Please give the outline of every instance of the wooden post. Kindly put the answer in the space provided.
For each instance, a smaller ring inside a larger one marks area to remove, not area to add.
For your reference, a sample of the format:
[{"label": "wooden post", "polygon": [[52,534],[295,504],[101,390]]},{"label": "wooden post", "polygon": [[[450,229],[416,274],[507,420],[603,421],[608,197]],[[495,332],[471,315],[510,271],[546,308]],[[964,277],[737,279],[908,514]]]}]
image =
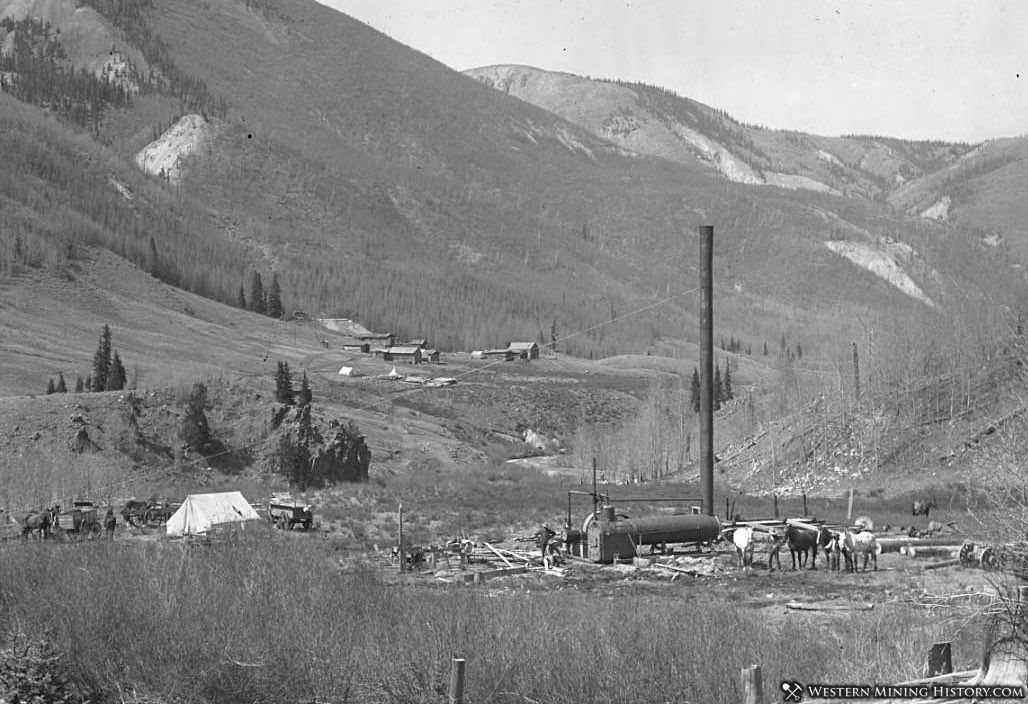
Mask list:
[{"label": "wooden post", "polygon": [[953,669],[951,655],[951,643],[947,642],[933,644],[928,655],[928,670],[927,677],[934,677],[940,675],[953,673]]},{"label": "wooden post", "polygon": [[463,704],[464,700],[465,664],[465,659],[461,658],[453,658],[452,663],[449,691],[449,704]]},{"label": "wooden post", "polygon": [[743,700],[742,704],[763,704],[761,666],[754,665],[748,668],[744,668],[741,673],[742,678],[743,696]]},{"label": "wooden post", "polygon": [[852,519],[853,505],[854,491],[852,487],[849,492],[849,497],[847,517],[847,521],[850,522]]},{"label": "wooden post", "polygon": [[398,509],[398,535],[397,539],[398,549],[398,558],[399,565],[398,569],[401,574],[405,571],[406,559],[403,537],[403,509],[402,504],[399,504]]},{"label": "wooden post", "polygon": [[808,513],[807,500],[807,496],[804,491],[802,495],[803,507],[803,516],[805,517],[809,515]]},{"label": "wooden post", "polygon": [[774,514],[774,518],[777,519],[779,518],[779,513],[778,498],[776,493],[773,494]]}]

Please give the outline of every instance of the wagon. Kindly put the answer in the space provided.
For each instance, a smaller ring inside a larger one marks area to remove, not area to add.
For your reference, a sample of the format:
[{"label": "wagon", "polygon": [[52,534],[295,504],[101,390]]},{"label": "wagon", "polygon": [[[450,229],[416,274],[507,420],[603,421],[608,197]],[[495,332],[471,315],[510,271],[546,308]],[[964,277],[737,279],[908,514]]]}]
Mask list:
[{"label": "wagon", "polygon": [[312,505],[289,499],[272,499],[268,506],[268,517],[270,521],[283,530],[292,530],[297,524],[302,525],[304,530],[309,530],[313,524]]},{"label": "wagon", "polygon": [[82,538],[87,536],[94,537],[101,532],[101,525],[97,515],[97,508],[91,502],[83,501],[75,501],[72,510],[60,513],[56,516],[53,528],[57,530],[62,537],[70,534]]}]

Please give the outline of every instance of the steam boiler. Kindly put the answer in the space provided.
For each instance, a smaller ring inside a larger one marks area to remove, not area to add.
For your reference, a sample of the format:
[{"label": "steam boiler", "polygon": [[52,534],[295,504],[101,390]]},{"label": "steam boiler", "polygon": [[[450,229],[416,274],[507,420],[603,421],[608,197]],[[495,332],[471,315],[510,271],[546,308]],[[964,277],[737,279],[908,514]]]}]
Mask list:
[{"label": "steam boiler", "polygon": [[586,525],[587,557],[595,562],[610,563],[618,559],[630,559],[641,554],[641,546],[665,545],[682,543],[699,544],[713,542],[721,534],[721,523],[716,517],[698,514],[662,516],[632,519],[616,515],[613,506],[606,505],[599,508],[594,519]]}]

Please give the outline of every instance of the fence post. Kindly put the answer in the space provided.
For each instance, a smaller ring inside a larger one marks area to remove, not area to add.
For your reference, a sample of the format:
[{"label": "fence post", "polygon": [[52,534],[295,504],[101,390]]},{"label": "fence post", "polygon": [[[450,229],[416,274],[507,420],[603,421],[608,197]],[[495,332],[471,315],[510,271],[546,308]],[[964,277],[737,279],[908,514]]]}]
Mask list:
[{"label": "fence post", "polygon": [[755,665],[748,668],[744,668],[741,673],[743,689],[743,704],[763,704],[761,666]]},{"label": "fence post", "polygon": [[953,669],[951,655],[951,642],[934,643],[929,652],[928,659],[928,671],[927,676],[930,677],[952,673]]},{"label": "fence post", "polygon": [[463,704],[464,700],[465,664],[465,659],[461,658],[453,658],[452,663],[449,690],[449,704]]}]

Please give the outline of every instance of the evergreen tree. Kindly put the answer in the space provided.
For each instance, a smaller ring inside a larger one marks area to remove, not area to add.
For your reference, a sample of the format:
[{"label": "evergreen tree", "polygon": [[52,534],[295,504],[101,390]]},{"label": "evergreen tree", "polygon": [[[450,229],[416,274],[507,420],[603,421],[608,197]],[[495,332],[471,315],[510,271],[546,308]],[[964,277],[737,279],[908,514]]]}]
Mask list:
[{"label": "evergreen tree", "polygon": [[723,380],[724,401],[728,401],[734,399],[734,394],[731,383],[730,360],[726,360],[726,367]]},{"label": "evergreen tree", "polygon": [[796,354],[797,358],[802,358],[802,347],[800,343],[797,343],[796,348]]},{"label": "evergreen tree", "polygon": [[116,350],[113,355],[111,367],[109,371],[109,384],[112,390],[122,390],[126,387],[127,379],[126,371]]},{"label": "evergreen tree", "polygon": [[84,390],[84,382],[82,377],[78,374],[75,384],[75,393],[82,393]]},{"label": "evergreen tree", "polygon": [[714,410],[719,410],[721,407],[724,400],[724,392],[720,370],[718,365],[715,365],[715,368],[713,384]]},{"label": "evergreen tree", "polygon": [[65,380],[63,376],[63,372],[59,372],[59,378],[55,388],[55,393],[67,393],[67,388]]},{"label": "evergreen tree", "polygon": [[266,303],[265,296],[261,279],[259,272],[255,271],[252,276],[251,285],[250,305],[252,310],[257,313],[262,314],[266,313]]},{"label": "evergreen tree", "polygon": [[694,413],[699,413],[701,408],[701,401],[700,397],[701,393],[701,384],[698,369],[694,367],[691,383],[690,394],[690,404]]},{"label": "evergreen tree", "polygon": [[111,332],[109,326],[105,323],[97,350],[94,356],[91,389],[94,391],[103,391],[107,389],[107,380],[111,362]]},{"label": "evergreen tree", "polygon": [[287,405],[295,405],[295,392],[292,386],[291,373],[287,362],[279,361],[278,363],[275,381],[276,388],[275,395],[275,399],[280,403]]},{"label": "evergreen tree", "polygon": [[766,340],[763,343],[763,356],[767,356],[769,352]]},{"label": "evergreen tree", "polygon": [[551,323],[550,338],[551,336],[552,351],[556,354],[558,350],[557,347],[558,333],[556,320],[554,318]]},{"label": "evergreen tree", "polygon": [[267,298],[266,312],[268,316],[278,319],[282,317],[284,311],[281,300],[281,290],[276,272],[272,272],[272,279]]},{"label": "evergreen tree", "polygon": [[54,382],[51,377],[48,382],[48,385],[46,390],[46,394],[50,395],[55,393],[55,386]]},{"label": "evergreen tree", "polygon": [[146,268],[149,273],[156,278],[161,279],[160,263],[154,238],[151,236],[149,239],[148,251],[147,255]]},{"label": "evergreen tree", "polygon": [[90,391],[94,390],[92,383],[92,375],[87,375],[85,382],[84,387],[86,391]]},{"label": "evergreen tree", "polygon": [[298,396],[298,405],[303,406],[311,405],[312,400],[312,392],[310,388],[308,377],[305,370],[302,377],[300,390]]},{"label": "evergreen tree", "polygon": [[247,309],[247,302],[245,296],[244,288],[243,284],[240,284],[238,294],[238,299],[237,304],[239,308],[243,309]]},{"label": "evergreen tree", "polygon": [[186,445],[198,452],[203,452],[209,443],[211,437],[209,424],[205,414],[205,408],[207,401],[207,390],[204,384],[200,382],[196,382],[186,402],[186,407],[180,428],[179,436]]}]

